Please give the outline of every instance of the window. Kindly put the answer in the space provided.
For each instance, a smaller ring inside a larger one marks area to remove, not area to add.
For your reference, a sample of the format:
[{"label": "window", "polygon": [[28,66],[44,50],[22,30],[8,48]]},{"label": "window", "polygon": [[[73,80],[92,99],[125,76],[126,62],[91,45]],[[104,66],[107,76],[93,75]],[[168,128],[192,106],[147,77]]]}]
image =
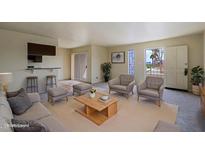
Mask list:
[{"label": "window", "polygon": [[145,58],[146,68],[146,74],[149,75],[164,75],[164,49],[162,48],[155,48],[151,49],[147,49],[145,50],[145,54],[146,60]]},{"label": "window", "polygon": [[128,74],[133,75],[135,75],[135,53],[133,49],[130,49],[128,52]]}]

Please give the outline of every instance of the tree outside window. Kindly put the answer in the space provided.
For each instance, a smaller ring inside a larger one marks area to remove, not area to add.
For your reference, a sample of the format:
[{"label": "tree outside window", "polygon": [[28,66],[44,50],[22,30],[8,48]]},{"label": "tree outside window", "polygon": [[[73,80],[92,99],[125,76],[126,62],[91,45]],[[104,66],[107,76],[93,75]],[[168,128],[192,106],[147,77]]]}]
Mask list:
[{"label": "tree outside window", "polygon": [[146,74],[149,75],[164,75],[164,52],[163,48],[155,48],[153,49],[147,49],[145,50],[146,64]]}]

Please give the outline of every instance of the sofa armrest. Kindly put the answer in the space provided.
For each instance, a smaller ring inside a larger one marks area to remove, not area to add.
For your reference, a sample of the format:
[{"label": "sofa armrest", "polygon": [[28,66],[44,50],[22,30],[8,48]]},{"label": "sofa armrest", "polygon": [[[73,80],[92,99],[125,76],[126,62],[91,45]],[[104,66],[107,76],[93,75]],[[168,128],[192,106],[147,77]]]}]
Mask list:
[{"label": "sofa armrest", "polygon": [[141,90],[146,89],[146,82],[145,81],[137,85],[137,91],[139,92]]},{"label": "sofa armrest", "polygon": [[113,79],[109,81],[108,82],[109,86],[112,85],[120,85],[120,79],[118,78],[114,78],[116,79]]},{"label": "sofa armrest", "polygon": [[132,91],[136,83],[135,84],[135,80],[134,80],[128,84],[127,89],[128,91]]},{"label": "sofa armrest", "polygon": [[164,85],[161,85],[159,89],[160,98],[162,99],[164,90]]},{"label": "sofa armrest", "polygon": [[29,98],[32,103],[40,102],[41,100],[40,95],[37,93],[27,93]]}]

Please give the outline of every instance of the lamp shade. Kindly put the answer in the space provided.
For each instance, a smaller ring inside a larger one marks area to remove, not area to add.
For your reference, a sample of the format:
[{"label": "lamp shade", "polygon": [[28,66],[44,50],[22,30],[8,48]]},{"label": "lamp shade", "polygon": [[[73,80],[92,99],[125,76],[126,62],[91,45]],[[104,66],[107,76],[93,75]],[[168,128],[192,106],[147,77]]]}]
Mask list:
[{"label": "lamp shade", "polygon": [[7,83],[5,84],[12,82],[12,73],[8,72],[10,73],[0,73],[0,83]]}]

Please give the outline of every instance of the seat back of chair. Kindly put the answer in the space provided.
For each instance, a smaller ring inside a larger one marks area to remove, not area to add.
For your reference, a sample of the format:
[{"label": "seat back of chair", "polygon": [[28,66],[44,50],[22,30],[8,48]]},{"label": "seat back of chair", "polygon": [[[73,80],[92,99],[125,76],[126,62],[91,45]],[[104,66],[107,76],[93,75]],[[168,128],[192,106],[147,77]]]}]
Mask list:
[{"label": "seat back of chair", "polygon": [[164,84],[164,79],[160,77],[155,77],[150,76],[146,77],[146,82],[147,88],[154,89],[158,90],[160,87],[160,86]]},{"label": "seat back of chair", "polygon": [[132,75],[125,74],[121,74],[120,77],[120,84],[123,85],[127,86],[127,85],[133,81],[134,81],[134,76]]}]

